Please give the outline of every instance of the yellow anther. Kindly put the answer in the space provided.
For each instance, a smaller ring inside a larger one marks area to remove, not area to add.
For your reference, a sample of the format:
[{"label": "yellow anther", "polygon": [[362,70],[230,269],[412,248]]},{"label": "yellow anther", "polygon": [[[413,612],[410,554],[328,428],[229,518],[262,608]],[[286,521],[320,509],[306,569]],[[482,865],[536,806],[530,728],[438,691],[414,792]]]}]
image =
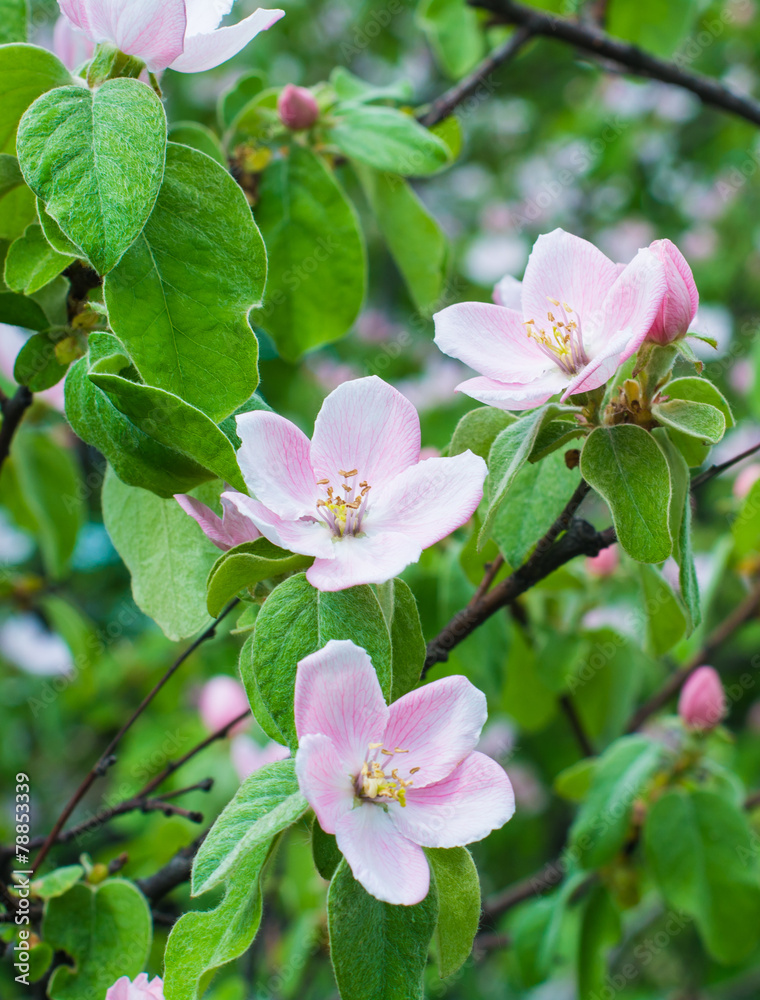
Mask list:
[{"label": "yellow anther", "polygon": [[382,742],[378,742],[376,743],[370,743],[369,745],[369,749],[376,749],[382,747]]},{"label": "yellow anther", "polygon": [[396,747],[394,751],[396,753],[407,753],[410,751],[407,749],[403,749]]},{"label": "yellow anther", "polygon": [[409,770],[410,775],[413,774],[417,773],[420,769],[420,767],[414,767]]},{"label": "yellow anther", "polygon": [[325,478],[324,478],[317,481],[317,485],[324,485],[329,484],[329,479]]},{"label": "yellow anther", "polygon": [[393,752],[384,748],[382,749],[381,750],[381,754],[388,756],[393,756]]},{"label": "yellow anther", "polygon": [[342,470],[338,470],[339,474],[344,478],[347,478],[358,474],[358,469],[354,469],[349,471]]}]

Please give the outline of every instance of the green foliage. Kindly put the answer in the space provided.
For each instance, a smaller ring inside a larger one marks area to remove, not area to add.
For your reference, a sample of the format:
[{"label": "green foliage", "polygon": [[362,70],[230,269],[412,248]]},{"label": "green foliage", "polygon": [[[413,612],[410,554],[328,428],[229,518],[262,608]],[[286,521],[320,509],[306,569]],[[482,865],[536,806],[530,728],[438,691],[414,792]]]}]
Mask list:
[{"label": "green foliage", "polygon": [[416,11],[417,22],[426,34],[437,59],[446,73],[455,80],[467,74],[483,56],[485,47],[476,11],[466,5],[465,0],[421,0]]},{"label": "green foliage", "polygon": [[205,154],[218,163],[226,170],[229,164],[223,148],[218,138],[209,128],[191,121],[172,124],[169,129],[169,139],[174,143],[181,144],[197,150]]},{"label": "green foliage", "polygon": [[20,294],[5,292],[0,292],[0,322],[16,326],[20,326],[30,330],[42,331],[50,328],[50,323],[45,313],[38,303]]},{"label": "green foliage", "polygon": [[168,638],[178,640],[193,634],[209,622],[205,599],[205,582],[218,551],[205,537],[196,522],[188,516],[173,499],[163,499],[145,490],[126,485],[109,468],[103,484],[102,499],[104,521],[112,541],[130,572],[135,603],[156,622]]},{"label": "green foliage", "polygon": [[58,253],[47,240],[40,225],[35,223],[28,227],[24,234],[11,244],[6,258],[5,271],[5,282],[12,291],[30,295],[49,283],[72,263],[75,257]]},{"label": "green foliage", "polygon": [[342,855],[339,849],[334,835],[325,833],[315,817],[311,827],[312,841],[312,853],[315,866],[320,875],[327,881],[331,880],[341,861]]},{"label": "green foliage", "polygon": [[70,73],[62,63],[51,53],[35,46],[23,44],[0,45],[0,80],[2,80],[3,100],[0,110],[0,149],[10,153],[15,153],[15,135],[20,119],[29,106],[39,97],[48,91],[71,83]]},{"label": "green foliage", "polygon": [[661,656],[668,652],[683,636],[687,625],[685,615],[673,590],[656,567],[641,563],[639,567],[642,584],[643,605],[646,617],[646,629],[645,650],[655,656]]},{"label": "green foliage", "polygon": [[462,417],[456,427],[447,453],[452,457],[469,450],[487,460],[495,439],[499,433],[515,421],[516,417],[506,412],[492,407],[482,406],[469,411]]},{"label": "green foliage", "polygon": [[268,598],[258,616],[249,661],[241,656],[241,672],[254,712],[259,699],[279,731],[281,742],[287,742],[293,750],[297,744],[293,706],[296,671],[298,662],[308,655],[320,649],[331,639],[349,639],[369,653],[386,697],[390,694],[392,682],[392,647],[388,626],[375,591],[367,585],[336,592],[320,592],[310,585],[303,574],[298,574],[281,583]]},{"label": "green foliage", "polygon": [[603,886],[597,885],[592,890],[584,905],[578,945],[578,1000],[590,1000],[604,990],[607,974],[607,955],[609,950],[619,942],[621,931],[621,922],[619,913],[608,890]]},{"label": "green foliage", "polygon": [[725,419],[722,413],[714,407],[707,404],[674,399],[668,402],[653,405],[652,412],[655,418],[662,424],[699,440],[704,444],[714,444],[721,440],[725,432]]},{"label": "green foliage", "polygon": [[671,489],[667,462],[654,437],[638,426],[622,424],[617,426],[596,428],[588,438],[581,454],[581,475],[607,501],[619,542],[630,556],[640,562],[661,562],[670,555],[672,548],[668,519]]},{"label": "green foliage", "polygon": [[151,916],[146,900],[132,883],[122,879],[110,879],[96,886],[77,884],[62,895],[51,898],[46,906],[43,928],[44,939],[54,949],[66,952],[74,961],[74,967],[60,965],[53,973],[48,988],[48,996],[53,1000],[80,1000],[87,996],[101,996],[119,978],[125,975],[132,979],[142,970],[147,957],[151,939]]},{"label": "green foliage", "polygon": [[587,870],[597,868],[611,861],[624,844],[629,833],[630,819],[634,803],[658,765],[662,751],[661,746],[645,736],[635,735],[621,738],[611,745],[601,757],[595,770],[589,792],[577,815],[570,832],[570,845],[580,866]]},{"label": "green foliage", "polygon": [[635,5],[627,3],[614,2],[610,6],[608,29],[612,34],[665,58],[671,57],[687,36],[700,10],[699,0],[671,0],[664,10],[656,0],[643,0]]},{"label": "green foliage", "polygon": [[402,580],[397,578],[377,587],[377,594],[390,634],[392,649],[392,686],[389,701],[393,702],[416,687],[420,679],[426,655],[426,646],[423,634],[416,600],[409,586]]},{"label": "green foliage", "polygon": [[368,104],[342,107],[334,114],[331,127],[327,129],[327,139],[347,157],[381,171],[404,176],[422,176],[437,172],[451,162],[452,157],[445,142],[419,124],[409,115],[392,108]]},{"label": "green foliage", "polygon": [[341,1000],[423,1000],[422,977],[427,957],[429,944],[436,926],[438,903],[434,887],[422,902],[412,906],[396,906],[382,902],[369,895],[353,877],[345,860],[339,867],[331,882],[328,898],[328,919],[332,961]]},{"label": "green foliage", "polygon": [[683,789],[675,789],[665,793],[654,802],[648,814],[644,833],[647,858],[668,905],[694,918],[708,951],[718,962],[729,964],[738,963],[753,951],[757,942],[756,931],[760,918],[760,894],[754,837],[740,808],[715,792],[703,790],[688,792]]},{"label": "green foliage", "polygon": [[108,274],[141,232],[156,202],[164,171],[166,143],[166,122],[162,105],[151,88],[133,79],[108,80],[94,92],[78,86],[60,87],[41,97],[24,113],[17,135],[19,162],[28,184],[44,203],[47,211],[100,274]]},{"label": "green foliage", "polygon": [[17,356],[14,368],[14,378],[21,385],[26,385],[34,392],[42,391],[55,385],[65,376],[68,365],[59,363],[57,358],[55,341],[45,334],[39,332],[28,339]]},{"label": "green foliage", "polygon": [[311,563],[311,558],[292,554],[278,548],[263,537],[254,541],[238,545],[221,555],[210,571],[207,587],[207,605],[210,616],[216,617],[233,597],[241,591],[267,579],[276,578],[305,568]]},{"label": "green foliage", "polygon": [[27,38],[27,28],[29,13],[27,0],[0,0],[0,44],[25,42]]},{"label": "green foliage", "polygon": [[42,899],[49,899],[61,896],[74,886],[84,876],[84,870],[81,865],[75,864],[56,869],[36,879],[32,883],[31,888],[34,895]]},{"label": "green foliage", "polygon": [[141,235],[108,278],[104,289],[111,325],[146,381],[175,394],[216,420],[226,417],[252,395],[258,383],[256,340],[247,321],[247,313],[262,297],[266,273],[265,248],[242,192],[220,165],[196,150],[171,143],[167,147],[165,179],[154,210]]},{"label": "green foliage", "polygon": [[255,321],[271,335],[281,356],[290,361],[297,361],[305,352],[343,336],[354,322],[362,304],[366,282],[366,251],[355,210],[330,169],[323,160],[305,147],[292,143],[284,153],[267,167],[262,176],[256,214],[268,250],[270,270],[264,304],[253,313]]},{"label": "green foliage", "polygon": [[691,484],[687,463],[679,449],[670,439],[666,431],[655,429],[654,434],[668,462],[672,492],[669,512],[671,537],[673,541],[673,556],[679,567],[679,579],[680,593],[688,618],[689,633],[701,623],[700,596],[692,548],[692,529]]},{"label": "green foliage", "polygon": [[431,869],[438,901],[438,917],[434,937],[440,976],[444,978],[456,972],[470,955],[474,938],[479,926],[481,905],[479,881],[477,871],[471,855],[464,846],[446,849],[429,847],[425,852]]},{"label": "green foliage", "polygon": [[23,174],[21,172],[16,157],[8,154],[0,154],[0,199],[9,192],[24,184]]}]

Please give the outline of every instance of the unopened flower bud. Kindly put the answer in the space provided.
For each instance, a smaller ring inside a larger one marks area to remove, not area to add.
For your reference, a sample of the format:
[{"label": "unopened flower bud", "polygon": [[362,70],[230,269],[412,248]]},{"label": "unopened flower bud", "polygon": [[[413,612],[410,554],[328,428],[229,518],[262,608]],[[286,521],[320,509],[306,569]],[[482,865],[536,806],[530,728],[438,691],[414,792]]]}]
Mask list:
[{"label": "unopened flower bud", "polygon": [[610,546],[603,549],[595,556],[586,558],[586,566],[589,572],[594,576],[600,578],[610,577],[616,570],[619,564],[619,555],[616,547]]},{"label": "unopened flower bud", "polygon": [[664,239],[653,242],[649,248],[657,257],[664,266],[666,279],[666,291],[659,310],[646,338],[661,344],[667,344],[686,333],[696,313],[699,301],[698,293],[691,270],[687,262],[676,246],[670,240]]},{"label": "unopened flower bud", "polygon": [[291,84],[287,84],[280,94],[277,103],[280,120],[286,127],[294,131],[308,129],[315,123],[319,116],[319,107],[313,95],[308,89]]},{"label": "unopened flower bud", "polygon": [[689,729],[703,731],[714,729],[726,715],[727,709],[723,687],[718,673],[711,666],[702,666],[693,672],[684,685],[679,698],[678,709],[680,717]]},{"label": "unopened flower bud", "polygon": [[[210,679],[202,688],[199,700],[199,709],[203,723],[210,732],[215,732],[223,727],[246,711],[248,703],[244,688],[237,680],[225,675],[219,675]],[[238,732],[247,725],[247,720],[243,720],[231,730],[231,734]]]}]

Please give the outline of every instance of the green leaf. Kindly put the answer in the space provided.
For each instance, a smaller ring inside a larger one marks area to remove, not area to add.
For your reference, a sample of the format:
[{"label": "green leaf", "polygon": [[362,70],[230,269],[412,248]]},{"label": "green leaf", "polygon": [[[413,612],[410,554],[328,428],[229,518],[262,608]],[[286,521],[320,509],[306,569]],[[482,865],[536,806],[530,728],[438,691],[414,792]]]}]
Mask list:
[{"label": "green leaf", "polygon": [[58,580],[66,575],[84,513],[83,499],[86,493],[76,461],[69,450],[61,447],[47,434],[34,430],[25,430],[14,438],[12,453],[4,463],[0,477],[0,499],[11,511],[17,523],[34,533],[47,571],[53,579]]},{"label": "green leaf", "polygon": [[316,868],[322,878],[328,881],[332,879],[343,857],[339,849],[334,835],[325,833],[315,816],[311,827],[313,860]]},{"label": "green leaf", "polygon": [[446,73],[455,80],[468,73],[484,55],[485,42],[475,10],[467,5],[465,0],[420,0],[416,12],[416,21],[426,35],[438,62]]},{"label": "green leaf", "polygon": [[553,420],[544,425],[539,432],[534,444],[533,449],[529,457],[529,462],[536,462],[541,460],[575,438],[584,437],[588,431],[573,418]]},{"label": "green leaf", "polygon": [[241,657],[241,672],[251,704],[255,699],[254,690],[281,733],[280,742],[286,741],[293,750],[297,745],[293,705],[297,663],[307,655],[321,649],[331,639],[348,639],[366,650],[371,659],[387,699],[391,689],[391,642],[388,628],[375,592],[368,584],[336,592],[320,592],[310,585],[303,574],[298,574],[281,583],[266,600],[258,616],[252,644],[250,662]]},{"label": "green leaf", "polygon": [[725,419],[722,413],[711,405],[674,399],[668,402],[653,404],[651,413],[660,423],[682,433],[698,439],[704,444],[714,444],[721,440],[725,432]]},{"label": "green leaf", "polygon": [[644,645],[645,651],[655,657],[663,656],[684,636],[687,624],[684,613],[672,589],[656,567],[646,564],[640,564],[639,569],[641,577],[643,597],[643,607],[646,617],[646,633]]},{"label": "green leaf", "polygon": [[274,837],[299,819],[308,810],[308,803],[300,792],[293,758],[267,765],[248,777],[218,818],[200,847],[194,861],[192,876],[192,894],[199,895],[220,884],[237,878],[237,870],[243,858],[262,845],[269,846]]},{"label": "green leaf", "polygon": [[0,323],[22,327],[29,330],[43,331],[50,328],[50,322],[41,307],[34,300],[17,293],[7,292],[0,292]]},{"label": "green leaf", "polygon": [[608,952],[615,945],[619,943],[621,935],[621,925],[620,916],[607,889],[601,885],[595,885],[592,890],[583,908],[578,946],[578,1000],[595,1000],[606,986]]},{"label": "green leaf", "polygon": [[281,550],[263,537],[254,541],[241,544],[222,554],[211,569],[207,585],[207,605],[210,616],[216,617],[236,594],[248,587],[252,587],[258,582],[301,570],[309,566],[313,559]]},{"label": "green leaf", "polygon": [[571,848],[581,867],[588,870],[598,868],[612,860],[623,845],[628,834],[633,804],[659,763],[662,747],[645,736],[634,735],[620,738],[607,749],[598,761],[589,793],[578,813],[569,834]]},{"label": "green leaf", "polygon": [[662,394],[670,400],[676,400],[689,401],[707,404],[716,408],[724,415],[726,428],[734,427],[734,418],[728,402],[720,391],[708,379],[690,376],[672,380],[662,389]]},{"label": "green leaf", "polygon": [[53,949],[67,952],[74,960],[74,968],[63,965],[54,970],[48,988],[48,996],[53,1000],[81,1000],[85,997],[101,997],[122,975],[134,979],[142,971],[148,956],[152,931],[150,910],[144,897],[132,883],[121,879],[110,879],[94,887],[78,884],[62,895],[49,900],[46,907],[42,933],[45,940]]},{"label": "green leaf", "polygon": [[537,985],[546,979],[547,974],[541,960],[542,947],[554,914],[557,897],[554,893],[551,897],[532,900],[518,909],[511,926],[512,954],[516,969],[519,985],[527,989]]},{"label": "green leaf", "polygon": [[495,438],[488,460],[489,471],[488,482],[488,507],[478,542],[481,546],[491,533],[497,512],[520,470],[530,455],[539,432],[545,423],[562,413],[570,409],[553,403],[533,411],[510,424]]},{"label": "green leaf", "polygon": [[158,624],[168,638],[178,640],[190,636],[209,622],[204,594],[206,579],[218,553],[192,518],[188,517],[174,499],[163,499],[145,490],[126,485],[109,468],[103,484],[102,503],[104,522],[113,543],[131,573],[134,602]]},{"label": "green leaf", "polygon": [[16,157],[8,154],[0,154],[0,198],[3,198],[6,194],[25,183],[20,169]]},{"label": "green leaf", "polygon": [[243,75],[227,90],[220,95],[217,108],[219,123],[223,130],[230,128],[239,114],[253,98],[260,93],[264,85],[264,79],[260,71],[253,71]]},{"label": "green leaf", "polygon": [[585,758],[560,771],[554,779],[553,786],[557,794],[568,801],[579,803],[585,799],[589,791],[598,763],[598,758]]},{"label": "green leaf", "polygon": [[448,252],[448,241],[442,229],[406,180],[396,174],[384,173],[356,164],[357,173],[380,230],[391,254],[403,277],[414,303],[419,311],[429,314],[436,306],[442,296]]},{"label": "green leaf", "polygon": [[203,153],[169,142],[164,181],[155,209],[138,239],[105,281],[105,297],[112,328],[123,342],[146,382],[175,394],[219,421],[251,397],[258,383],[258,346],[246,315],[262,296],[266,274],[265,248],[243,193],[227,172]]},{"label": "green leaf", "polygon": [[707,949],[712,957],[723,964],[737,964],[757,948],[760,917],[760,885],[758,881],[756,835],[751,833],[746,816],[740,808],[715,792],[699,790],[690,793],[681,789],[668,791],[653,803],[648,812],[644,833],[646,855],[655,877],[669,905],[693,917]]},{"label": "green leaf", "polygon": [[343,860],[332,880],[328,895],[328,924],[332,961],[341,1000],[423,1000],[423,977],[430,941],[435,930],[438,906],[434,889],[422,902],[412,906],[396,906],[374,899],[353,877],[347,863]]},{"label": "green leaf", "polygon": [[48,214],[42,201],[38,198],[36,202],[37,217],[46,239],[53,249],[63,256],[82,258],[83,254],[80,248],[74,245],[63,232],[57,222]]},{"label": "green leaf", "polygon": [[156,201],[164,171],[166,143],[166,120],[161,102],[150,87],[131,78],[109,80],[94,91],[80,86],[62,87],[40,97],[23,115],[18,134],[19,163],[29,186],[45,204],[47,213],[56,220],[67,237],[82,250],[98,273],[105,274],[113,268],[144,227]]},{"label": "green leaf", "polygon": [[470,955],[474,938],[479,926],[481,905],[480,886],[477,870],[469,851],[463,847],[448,848],[429,848],[425,850],[434,880],[438,899],[438,919],[435,932],[435,940],[440,976],[444,978],[451,975],[458,970]]},{"label": "green leaf", "polygon": [[528,463],[523,466],[514,480],[495,517],[491,534],[510,565],[518,567],[553,524],[580,483],[580,477],[577,469],[568,469],[562,452],[555,451],[538,463]]},{"label": "green leaf", "polygon": [[32,45],[22,44],[0,45],[0,79],[2,83],[3,99],[0,108],[0,149],[14,153],[13,141],[19,121],[28,107],[41,95],[54,88],[61,87],[71,83],[71,75],[64,65],[49,51]]},{"label": "green leaf", "polygon": [[36,879],[31,883],[31,889],[34,895],[43,899],[55,898],[62,895],[80,880],[84,874],[84,868],[80,865],[76,864],[59,868]]},{"label": "green leaf", "polygon": [[270,270],[264,305],[253,313],[254,321],[271,335],[282,358],[294,362],[307,351],[341,337],[349,330],[361,308],[366,285],[366,250],[355,209],[323,160],[305,147],[292,143],[287,154],[271,163],[263,173],[256,213],[269,254]]},{"label": "green leaf", "polygon": [[26,42],[29,13],[27,0],[0,0],[0,44]]},{"label": "green leaf", "polygon": [[392,652],[392,674],[393,680],[390,701],[395,701],[416,687],[419,683],[426,655],[426,647],[416,600],[410,588],[403,580],[397,578],[377,587],[377,594],[391,636]]},{"label": "green leaf", "polygon": [[638,0],[637,4],[615,3],[611,5],[607,27],[611,34],[637,45],[645,50],[665,58],[671,57],[686,38],[701,9],[697,0],[670,0],[664,9],[658,0]]},{"label": "green leaf", "polygon": [[469,450],[487,460],[494,441],[501,431],[515,422],[517,418],[511,414],[493,407],[483,406],[469,411],[462,417],[456,427],[448,449],[448,455],[452,457]]},{"label": "green leaf", "polygon": [[413,89],[407,81],[398,81],[385,86],[378,86],[364,80],[352,73],[343,66],[337,66],[331,71],[329,79],[341,103],[369,103],[377,101],[391,101],[404,104],[410,104],[413,99]]},{"label": "green leaf", "polygon": [[48,242],[40,225],[35,223],[26,229],[25,233],[11,244],[5,262],[5,282],[12,291],[30,295],[42,288],[55,278],[75,260],[75,256],[66,256],[59,253]]},{"label": "green leaf", "polygon": [[340,111],[334,116],[332,126],[326,130],[327,141],[333,144],[347,157],[383,171],[404,176],[425,176],[436,172],[449,164],[452,159],[447,145],[439,138],[419,124],[413,117],[393,108],[364,104]]},{"label": "green leaf", "polygon": [[731,526],[736,555],[740,558],[744,558],[755,555],[760,549],[760,479],[753,484],[753,485],[744,499],[740,510]]},{"label": "green leaf", "polygon": [[90,380],[107,395],[116,408],[128,418],[133,425],[160,444],[179,452],[211,472],[210,478],[220,478],[241,491],[245,491],[245,484],[238,467],[235,451],[230,441],[207,415],[170,392],[132,381],[119,375],[98,371],[97,365],[89,374]]},{"label": "green leaf", "polygon": [[19,352],[16,358],[13,375],[16,382],[27,386],[34,392],[44,391],[56,384],[65,377],[68,365],[63,365],[58,362],[55,351],[55,343],[46,334],[38,333],[29,338]]},{"label": "green leaf", "polygon": [[184,145],[204,153],[219,164],[227,171],[229,162],[218,138],[211,129],[197,122],[187,121],[171,125],[169,129],[169,139],[174,143]]},{"label": "green leaf", "polygon": [[672,548],[668,521],[671,487],[667,462],[654,437],[641,427],[622,424],[595,429],[587,439],[582,452],[580,468],[582,476],[606,501],[610,509],[618,539],[627,553],[637,561],[654,563],[663,561],[670,555]]}]

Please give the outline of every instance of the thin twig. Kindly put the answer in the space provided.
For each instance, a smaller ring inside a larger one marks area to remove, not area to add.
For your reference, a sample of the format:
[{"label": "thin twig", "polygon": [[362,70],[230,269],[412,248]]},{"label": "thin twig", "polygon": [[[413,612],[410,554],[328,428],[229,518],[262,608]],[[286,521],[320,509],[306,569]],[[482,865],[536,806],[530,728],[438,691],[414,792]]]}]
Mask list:
[{"label": "thin twig", "polygon": [[32,874],[36,872],[47,855],[72,812],[98,778],[104,774],[114,761],[113,752],[120,741],[146,708],[178,669],[199,646],[214,635],[218,625],[233,609],[240,602],[236,597],[221,614],[174,662],[158,683],[152,689],[113,738],[81,783],[64,808],[53,828],[46,838],[32,866]]},{"label": "thin twig", "polygon": [[486,571],[479,585],[469,603],[469,605],[476,605],[490,588],[499,572],[504,564],[504,557],[499,553],[493,561],[486,565]]},{"label": "thin twig", "polygon": [[596,751],[586,732],[572,700],[569,694],[564,694],[559,699],[559,703],[565,714],[569,722],[574,735],[585,757],[590,757],[595,755]]},{"label": "thin twig", "polygon": [[760,609],[760,582],[757,582],[744,600],[710,635],[703,646],[690,661],[670,676],[664,685],[633,714],[626,727],[626,734],[638,730],[645,721],[668,702],[677,693],[688,678],[699,666],[709,662],[714,652],[741,626],[757,614]]},{"label": "thin twig", "polygon": [[529,30],[520,27],[510,38],[497,48],[487,57],[466,77],[435,100],[430,107],[420,119],[420,123],[430,129],[451,115],[458,106],[482,87],[492,72],[515,57],[532,35]]},{"label": "thin twig", "polygon": [[26,411],[31,405],[33,401],[32,392],[25,386],[19,386],[14,395],[9,398],[5,397],[0,403],[0,410],[3,418],[0,430],[0,468],[9,454],[12,440]]},{"label": "thin twig", "polygon": [[631,44],[615,38],[595,27],[551,15],[511,0],[467,0],[471,5],[491,12],[507,23],[518,25],[528,30],[531,35],[539,35],[562,41],[595,57],[616,63],[633,74],[659,80],[692,92],[704,103],[721,109],[760,126],[760,103],[749,97],[736,93],[718,81],[692,72],[672,62],[660,59]]},{"label": "thin twig", "polygon": [[692,479],[691,484],[692,490],[700,487],[726,470],[759,451],[760,451],[760,442],[755,445],[747,449],[738,455],[718,465],[713,465]]}]

